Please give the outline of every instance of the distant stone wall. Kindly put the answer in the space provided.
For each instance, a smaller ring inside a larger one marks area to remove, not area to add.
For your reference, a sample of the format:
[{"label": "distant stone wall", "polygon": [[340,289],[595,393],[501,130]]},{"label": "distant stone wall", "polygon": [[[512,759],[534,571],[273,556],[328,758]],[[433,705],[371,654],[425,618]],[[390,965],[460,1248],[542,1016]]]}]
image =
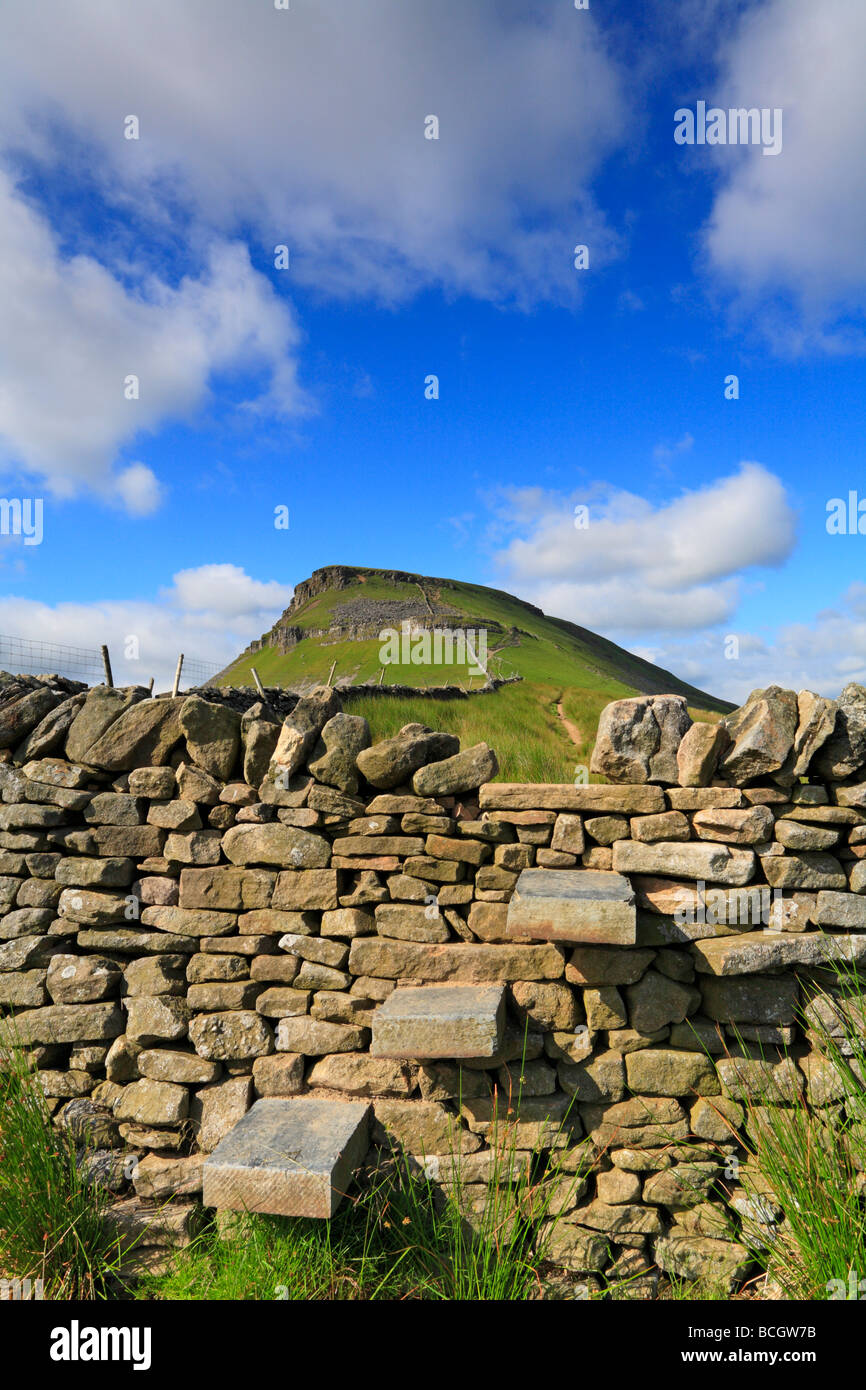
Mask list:
[{"label": "distant stone wall", "polygon": [[[731,1285],[748,1271],[748,1253],[725,1223],[732,1209],[778,1221],[741,1143],[749,1096],[786,1104],[801,1096],[839,1121],[843,1097],[814,1033],[800,1010],[818,988],[832,994],[827,955],[862,961],[866,947],[866,689],[850,685],[837,702],[770,688],[718,725],[692,724],[679,696],[617,701],[603,712],[592,768],[610,783],[554,786],[499,784],[495,756],[485,744],[460,752],[456,738],[415,725],[372,747],[366,721],[341,713],[339,693],[322,688],[296,701],[284,721],[261,702],[243,712],[194,696],[152,699],[142,688],[81,690],[56,681],[0,676],[0,1032],[25,1044],[55,1116],[80,1138],[89,1170],[122,1197],[120,1218],[135,1227],[152,1203],[177,1196],[152,1242],[188,1240],[204,1159],[260,1095],[369,1099],[374,1113],[371,1160],[399,1145],[445,1183],[460,1153],[468,1212],[482,1200],[495,1121],[509,1124],[519,1156],[539,1148],[557,1151],[566,1171],[593,1162],[592,1174],[568,1197],[550,1254],[584,1281],[661,1267],[688,1278],[705,1271]],[[402,1016],[393,991],[431,987],[429,1030]],[[459,986],[463,1005],[444,1045],[432,986]]]},{"label": "distant stone wall", "polygon": [[[455,684],[440,686],[411,686],[399,684],[380,685],[375,682],[356,684],[337,681],[334,687],[343,703],[353,698],[410,699],[422,698],[448,702],[465,700],[480,695],[493,693],[504,686],[522,681],[522,675],[500,678],[489,677],[484,684],[467,689]],[[242,714],[260,701],[261,697],[253,686],[205,686],[189,692],[198,694],[210,702],[227,705]],[[281,687],[263,687],[266,702],[274,713],[283,718],[292,712],[302,693]]]}]

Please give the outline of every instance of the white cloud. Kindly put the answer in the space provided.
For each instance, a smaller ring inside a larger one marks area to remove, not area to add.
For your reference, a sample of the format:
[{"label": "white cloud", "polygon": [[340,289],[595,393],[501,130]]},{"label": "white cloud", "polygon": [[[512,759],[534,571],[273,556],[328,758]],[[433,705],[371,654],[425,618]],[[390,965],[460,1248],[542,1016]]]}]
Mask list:
[{"label": "white cloud", "polygon": [[[18,468],[44,479],[57,494],[71,496],[86,487],[122,504],[132,515],[147,515],[158,506],[162,487],[146,463],[136,462],[117,474],[111,471],[119,452],[129,442],[171,420],[187,417],[206,401],[211,374],[240,366],[269,373],[269,407],[286,414],[307,408],[296,378],[297,328],[290,309],[276,297],[265,278],[252,269],[244,246],[215,241],[198,278],[186,278],[175,288],[151,276],[134,291],[91,256],[64,258],[45,219],[17,193],[8,177],[0,172],[0,459],[4,469]],[[124,381],[134,374],[138,379],[138,399],[128,399]]]},{"label": "white cloud", "polygon": [[[835,698],[843,686],[852,681],[866,684],[866,617],[862,603],[862,586],[852,586],[833,610],[818,612],[810,622],[780,624],[777,629],[764,635],[741,630],[734,624],[727,630],[701,634],[684,641],[677,640],[657,643],[646,651],[647,658],[675,672],[685,679],[724,698],[741,703],[752,689],[773,683],[797,690],[807,688]],[[738,645],[732,649],[727,639],[736,636]],[[733,658],[726,656],[726,647],[735,652]]]},{"label": "white cloud", "polygon": [[[111,197],[134,199],[137,215],[167,224],[167,209],[179,204],[197,221],[231,235],[254,226],[269,262],[278,243],[292,248],[292,276],[331,293],[399,298],[431,283],[497,300],[572,297],[580,278],[571,267],[574,243],[589,243],[594,267],[615,251],[616,239],[590,194],[591,182],[606,154],[636,131],[626,79],[607,51],[594,17],[567,4],[531,8],[513,0],[440,0],[435,6],[389,0],[292,0],[291,10],[225,0],[151,0],[132,14],[99,0],[41,0],[40,5],[5,7],[0,15],[0,119],[11,145],[51,163],[64,153],[64,125],[96,151],[95,173]],[[124,140],[121,123],[131,113],[140,120],[140,140]],[[439,140],[424,139],[424,118],[433,113],[440,121]]]},{"label": "white cloud", "polygon": [[[257,581],[233,564],[213,564],[178,572],[154,600],[114,599],[91,603],[62,602],[53,605],[12,596],[0,597],[0,631],[38,641],[95,650],[104,642],[109,646],[115,683],[146,683],[154,675],[156,691],[170,687],[180,650],[190,659],[225,666],[245,648],[252,637],[266,631],[289,603],[293,589],[273,581]],[[133,649],[131,638],[137,643],[138,659],[130,659],[126,654]],[[184,676],[182,685],[196,683]]]},{"label": "white cloud", "polygon": [[[696,631],[728,620],[735,610],[741,593],[743,572],[753,567],[780,565],[791,553],[795,540],[795,516],[780,480],[757,463],[743,463],[737,473],[657,507],[635,494],[596,487],[583,497],[562,498],[535,488],[507,494],[508,525],[526,534],[516,535],[496,556],[503,583],[550,612],[603,632]],[[574,508],[587,505],[589,525],[578,529]]]},{"label": "white cloud", "polygon": [[238,565],[225,563],[207,565],[180,571],[173,576],[173,587],[165,592],[165,597],[183,611],[209,615],[215,621],[243,619],[248,622],[255,615],[281,612],[290,602],[293,589],[275,581],[263,582],[254,580]]},{"label": "white cloud", "polygon": [[147,516],[156,511],[161,503],[163,492],[161,484],[149,467],[140,462],[134,462],[116,475],[115,483],[117,494],[130,514],[136,516]]},{"label": "white cloud", "polygon": [[748,11],[722,54],[721,78],[711,93],[701,93],[722,107],[783,108],[783,150],[777,157],[766,158],[758,148],[705,150],[722,179],[705,236],[708,258],[745,306],[780,291],[796,303],[796,314],[766,309],[761,325],[780,347],[797,350],[812,341],[836,353],[864,345],[858,335],[833,327],[833,317],[843,305],[847,312],[866,309],[866,85],[863,81],[863,55],[866,50],[866,8],[860,0],[770,0]]}]

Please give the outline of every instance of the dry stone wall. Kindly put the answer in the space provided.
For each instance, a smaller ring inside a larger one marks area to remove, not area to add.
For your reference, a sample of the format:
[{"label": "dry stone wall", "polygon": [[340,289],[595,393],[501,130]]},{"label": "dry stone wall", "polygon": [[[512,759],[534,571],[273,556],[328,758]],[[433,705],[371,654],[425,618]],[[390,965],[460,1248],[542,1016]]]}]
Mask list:
[{"label": "dry stone wall", "polygon": [[817,1010],[844,1009],[827,958],[860,963],[866,954],[866,689],[850,685],[836,702],[771,687],[717,726],[692,723],[679,696],[616,701],[603,712],[592,767],[608,784],[514,785],[498,782],[496,755],[484,744],[460,751],[456,738],[415,724],[374,745],[365,720],[344,713],[333,689],[300,698],[284,720],[259,701],[243,713],[197,696],[152,699],[144,689],[73,688],[67,682],[0,676],[0,1039],[24,1044],[57,1122],[73,1129],[90,1173],[120,1195],[117,1220],[138,1232],[151,1206],[176,1196],[145,1238],[156,1246],[188,1240],[205,1158],[259,1097],[299,1096],[370,1102],[371,1163],[398,1146],[446,1184],[459,1158],[470,1219],[493,1167],[492,1140],[506,1126],[519,1160],[551,1150],[563,1175],[590,1170],[564,1194],[550,1255],[586,1281],[661,1267],[688,1279],[705,1272],[731,1286],[749,1267],[730,1212],[756,1213],[769,1229],[781,1216],[747,1156],[754,1105],[808,1103],[834,1124],[844,1118],[838,1084],[813,1028]]}]

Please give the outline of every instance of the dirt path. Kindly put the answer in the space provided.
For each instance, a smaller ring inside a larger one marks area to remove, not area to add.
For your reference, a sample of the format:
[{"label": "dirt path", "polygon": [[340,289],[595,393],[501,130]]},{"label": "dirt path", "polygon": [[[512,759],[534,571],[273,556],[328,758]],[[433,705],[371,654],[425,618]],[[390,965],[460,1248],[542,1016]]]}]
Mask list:
[{"label": "dirt path", "polygon": [[571,721],[564,715],[561,698],[556,705],[556,710],[559,718],[562,723],[567,734],[571,741],[581,747],[584,741],[580,728]]}]

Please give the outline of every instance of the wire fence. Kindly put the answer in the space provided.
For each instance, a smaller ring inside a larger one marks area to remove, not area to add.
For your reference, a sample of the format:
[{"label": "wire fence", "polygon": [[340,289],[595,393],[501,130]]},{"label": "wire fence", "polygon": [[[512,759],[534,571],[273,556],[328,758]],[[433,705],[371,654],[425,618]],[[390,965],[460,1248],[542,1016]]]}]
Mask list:
[{"label": "wire fence", "polygon": [[89,683],[95,683],[103,676],[103,664],[100,650],[57,644],[0,634],[0,667],[13,673],[40,674],[55,673]]},{"label": "wire fence", "polygon": [[[89,649],[0,634],[0,667],[13,673],[38,675],[54,673],[90,684],[96,684],[104,680],[104,669],[101,649]],[[218,664],[183,657],[182,686],[195,686],[204,684],[221,670]],[[176,658],[170,658],[172,666]]]},{"label": "wire fence", "polygon": [[184,657],[182,672],[182,684],[196,686],[205,684],[223,668],[218,665]]}]

